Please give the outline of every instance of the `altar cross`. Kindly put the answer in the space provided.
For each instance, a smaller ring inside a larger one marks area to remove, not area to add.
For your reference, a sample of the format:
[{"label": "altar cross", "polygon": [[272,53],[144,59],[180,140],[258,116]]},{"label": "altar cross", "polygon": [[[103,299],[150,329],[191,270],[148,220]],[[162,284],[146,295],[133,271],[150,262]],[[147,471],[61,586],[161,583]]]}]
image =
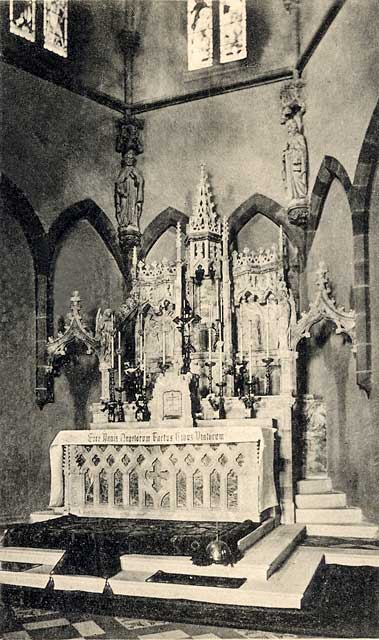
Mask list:
[{"label": "altar cross", "polygon": [[150,480],[152,479],[152,486],[157,492],[161,489],[163,481],[167,481],[169,474],[169,470],[162,471],[162,463],[158,459],[153,462],[152,469],[154,470],[146,472],[146,478]]}]

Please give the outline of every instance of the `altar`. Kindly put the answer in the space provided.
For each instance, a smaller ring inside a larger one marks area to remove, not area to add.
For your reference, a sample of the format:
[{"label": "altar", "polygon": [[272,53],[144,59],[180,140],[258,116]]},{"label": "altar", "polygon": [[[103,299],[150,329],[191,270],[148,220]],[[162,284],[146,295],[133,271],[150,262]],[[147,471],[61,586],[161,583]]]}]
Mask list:
[{"label": "altar", "polygon": [[292,409],[296,399],[297,344],[320,318],[332,319],[339,330],[354,329],[354,316],[334,306],[324,269],[320,270],[317,300],[299,319],[289,277],[288,247],[279,226],[276,244],[255,249],[232,250],[227,219],[218,216],[204,165],[202,166],[196,202],[186,229],[176,226],[176,261],[148,262],[135,245],[129,256],[130,278],[125,302],[117,309],[97,309],[95,331],[90,329],[83,313],[79,292],[74,290],[65,324],[46,344],[49,371],[57,372],[78,346],[97,358],[102,387],[91,407],[92,417],[87,429],[59,431],[50,446],[51,487],[48,509],[31,515],[31,522],[13,526],[5,533],[1,553],[0,584],[28,589],[81,591],[104,596],[156,597],[242,605],[299,608],[324,558],[321,552],[297,547],[306,534],[305,526],[295,521]]},{"label": "altar", "polygon": [[259,523],[277,504],[273,463],[275,430],[269,420],[247,419],[226,421],[221,420],[205,421],[197,428],[154,428],[148,423],[146,427],[96,430],[92,431],[63,431],[58,434],[51,446],[51,493],[50,506],[55,512],[89,516],[128,518],[155,518],[173,520],[241,521],[249,519]]}]

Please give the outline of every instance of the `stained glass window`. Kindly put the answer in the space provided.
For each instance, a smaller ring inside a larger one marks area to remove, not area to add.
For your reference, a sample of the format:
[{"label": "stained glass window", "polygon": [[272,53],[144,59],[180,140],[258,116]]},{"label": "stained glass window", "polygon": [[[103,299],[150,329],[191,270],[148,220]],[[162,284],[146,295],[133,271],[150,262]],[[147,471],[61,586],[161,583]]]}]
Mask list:
[{"label": "stained glass window", "polygon": [[220,0],[220,62],[224,63],[235,60],[240,60],[246,58],[247,53],[246,38],[246,0]]},{"label": "stained glass window", "polygon": [[206,68],[212,65],[213,59],[213,29],[212,6],[212,0],[187,0],[187,26],[188,48],[188,69],[191,70]]},{"label": "stained glass window", "polygon": [[244,60],[247,56],[247,33],[246,0],[187,0],[187,29],[188,51],[188,67],[189,71],[211,67],[220,63],[224,64],[233,61]]},{"label": "stained glass window", "polygon": [[64,57],[67,57],[67,34],[68,12],[68,0],[44,0],[44,46],[46,49]]},{"label": "stained glass window", "polygon": [[10,28],[10,32],[26,39],[32,42],[35,42],[36,35],[35,24],[35,16],[36,4],[35,0],[10,0],[9,8]]}]

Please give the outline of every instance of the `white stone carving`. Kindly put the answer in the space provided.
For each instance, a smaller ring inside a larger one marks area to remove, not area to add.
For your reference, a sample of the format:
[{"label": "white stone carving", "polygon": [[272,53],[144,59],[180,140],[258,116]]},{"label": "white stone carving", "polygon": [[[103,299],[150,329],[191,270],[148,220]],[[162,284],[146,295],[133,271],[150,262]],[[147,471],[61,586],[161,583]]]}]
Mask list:
[{"label": "white stone carving", "polygon": [[47,344],[48,363],[51,368],[54,366],[54,362],[65,356],[68,345],[74,342],[81,342],[87,347],[87,354],[98,353],[100,345],[100,341],[87,327],[82,317],[81,310],[81,299],[78,291],[74,291],[71,298],[70,311],[67,316],[64,328],[64,331],[58,332],[57,337],[49,337]]},{"label": "white stone carving", "polygon": [[355,322],[356,316],[354,310],[346,311],[343,306],[337,306],[335,300],[332,296],[332,292],[329,280],[328,269],[325,264],[321,262],[318,269],[316,283],[318,290],[315,299],[311,304],[307,312],[303,312],[300,318],[296,324],[292,329],[291,342],[291,348],[295,350],[301,338],[309,338],[311,327],[322,320],[329,320],[333,322],[336,328],[336,334],[345,333],[351,338],[353,352],[356,352],[356,345]]}]

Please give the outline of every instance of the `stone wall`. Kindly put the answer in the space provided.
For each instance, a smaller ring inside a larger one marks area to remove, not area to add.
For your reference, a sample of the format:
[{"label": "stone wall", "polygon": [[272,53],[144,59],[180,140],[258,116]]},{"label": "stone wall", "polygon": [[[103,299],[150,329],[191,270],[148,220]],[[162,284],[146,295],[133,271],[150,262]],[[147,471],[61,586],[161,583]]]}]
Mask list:
[{"label": "stone wall", "polygon": [[[207,164],[220,215],[229,216],[256,192],[283,206],[285,201],[281,175],[281,155],[286,133],[280,123],[279,82],[145,113],[145,152],[139,163],[146,180],[145,208],[142,223],[143,228],[168,206],[189,214],[195,197],[201,161]],[[24,193],[47,232],[62,211],[90,198],[114,224],[113,183],[119,162],[114,150],[114,125],[120,114],[2,62],[1,69],[3,114],[2,123],[1,171]],[[23,233],[9,214],[2,214],[2,299],[8,300],[12,322],[3,311],[1,329],[3,407],[0,415],[3,450],[1,519],[26,516],[31,509],[46,507],[49,483],[48,444],[59,429],[83,425],[88,419],[88,404],[96,394],[97,377],[90,365],[62,375],[55,384],[56,403],[39,412],[34,401],[35,350],[34,337],[34,288],[32,262]],[[348,0],[311,58],[305,70],[307,111],[304,119],[310,154],[310,191],[317,182],[318,171],[326,155],[338,159],[352,183],[365,134],[377,100],[378,73],[377,12],[371,0]],[[347,491],[351,503],[361,505],[368,517],[379,518],[377,491],[379,466],[374,452],[379,411],[376,366],[378,355],[377,308],[372,302],[373,384],[371,399],[355,383],[355,358],[341,336],[316,332],[311,344],[307,392],[323,395],[328,414],[329,442],[329,467],[337,488]],[[142,44],[135,66],[135,97],[138,101],[178,95],[209,86],[209,79],[189,80],[185,73],[185,23],[182,2],[140,1]],[[75,287],[82,293],[84,309],[93,321],[95,306],[120,301],[123,290],[117,266],[89,225],[81,223],[66,235],[58,258],[55,282],[55,318],[65,313],[69,296]],[[82,2],[86,18],[69,72],[90,87],[121,99],[123,94],[120,70],[121,59],[116,33],[122,22],[121,2],[100,3]],[[353,238],[349,204],[341,186],[335,181],[320,209],[321,216],[303,280],[301,298],[304,307],[311,301],[314,271],[321,257],[328,263],[337,303],[351,306]],[[280,1],[252,2],[264,12],[257,24],[255,65],[251,73],[265,73],[294,61],[289,18]],[[241,232],[239,241],[264,245],[276,232],[258,219]],[[370,211],[372,300],[378,299],[376,269],[376,185]],[[323,1],[312,11],[308,2],[302,30],[304,47],[329,3]],[[156,258],[172,243],[171,234],[155,248]],[[234,78],[224,74],[216,82],[221,84]],[[172,39],[172,29],[180,35]]]}]

